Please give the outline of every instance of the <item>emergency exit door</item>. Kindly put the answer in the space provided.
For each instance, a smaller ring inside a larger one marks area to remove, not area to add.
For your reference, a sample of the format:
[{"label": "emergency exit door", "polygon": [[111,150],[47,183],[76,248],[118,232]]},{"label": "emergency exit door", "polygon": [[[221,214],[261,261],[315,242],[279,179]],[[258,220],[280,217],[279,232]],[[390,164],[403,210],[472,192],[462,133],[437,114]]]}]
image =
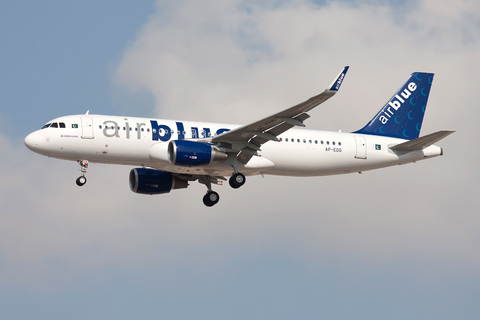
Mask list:
[{"label": "emergency exit door", "polygon": [[360,159],[366,159],[367,157],[366,139],[365,138],[364,136],[355,136],[356,144],[356,153],[355,158]]}]

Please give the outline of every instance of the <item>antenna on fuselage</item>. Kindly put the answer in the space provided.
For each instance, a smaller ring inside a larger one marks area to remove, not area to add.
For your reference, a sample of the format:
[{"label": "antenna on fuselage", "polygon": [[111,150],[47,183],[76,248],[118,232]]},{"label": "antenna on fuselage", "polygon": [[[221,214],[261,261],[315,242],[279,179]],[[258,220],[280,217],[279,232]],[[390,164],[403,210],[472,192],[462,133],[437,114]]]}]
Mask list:
[{"label": "antenna on fuselage", "polygon": [[87,110],[87,113],[86,111],[85,115],[89,115],[89,110]]}]

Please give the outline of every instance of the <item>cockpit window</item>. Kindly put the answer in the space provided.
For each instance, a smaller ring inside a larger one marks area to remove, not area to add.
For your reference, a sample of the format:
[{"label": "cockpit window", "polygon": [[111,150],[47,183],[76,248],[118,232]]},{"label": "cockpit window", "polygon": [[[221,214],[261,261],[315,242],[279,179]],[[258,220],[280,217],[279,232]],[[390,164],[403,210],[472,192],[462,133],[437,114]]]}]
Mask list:
[{"label": "cockpit window", "polygon": [[61,122],[59,123],[48,123],[41,128],[41,129],[50,128],[66,128],[66,127],[65,123]]}]

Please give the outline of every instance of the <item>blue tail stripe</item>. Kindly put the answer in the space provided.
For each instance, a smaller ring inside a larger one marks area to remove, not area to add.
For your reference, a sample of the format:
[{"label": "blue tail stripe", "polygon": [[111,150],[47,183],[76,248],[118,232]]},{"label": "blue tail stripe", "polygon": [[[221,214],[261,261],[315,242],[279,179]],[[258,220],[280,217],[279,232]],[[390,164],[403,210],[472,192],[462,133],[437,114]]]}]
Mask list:
[{"label": "blue tail stripe", "polygon": [[422,73],[418,72],[413,74],[405,83],[391,98],[383,107],[375,117],[363,128],[354,133],[377,135],[406,139],[415,139],[419,136],[430,91],[433,80],[433,73]]}]

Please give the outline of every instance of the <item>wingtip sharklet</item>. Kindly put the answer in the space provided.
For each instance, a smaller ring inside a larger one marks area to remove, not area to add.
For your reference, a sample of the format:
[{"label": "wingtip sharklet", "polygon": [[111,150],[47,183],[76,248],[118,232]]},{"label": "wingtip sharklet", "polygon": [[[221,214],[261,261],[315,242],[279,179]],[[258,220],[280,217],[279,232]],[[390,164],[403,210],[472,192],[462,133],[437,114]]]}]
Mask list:
[{"label": "wingtip sharklet", "polygon": [[347,72],[349,68],[349,66],[345,66],[329,87],[328,91],[335,91],[335,92],[339,90],[341,85],[342,84]]}]

